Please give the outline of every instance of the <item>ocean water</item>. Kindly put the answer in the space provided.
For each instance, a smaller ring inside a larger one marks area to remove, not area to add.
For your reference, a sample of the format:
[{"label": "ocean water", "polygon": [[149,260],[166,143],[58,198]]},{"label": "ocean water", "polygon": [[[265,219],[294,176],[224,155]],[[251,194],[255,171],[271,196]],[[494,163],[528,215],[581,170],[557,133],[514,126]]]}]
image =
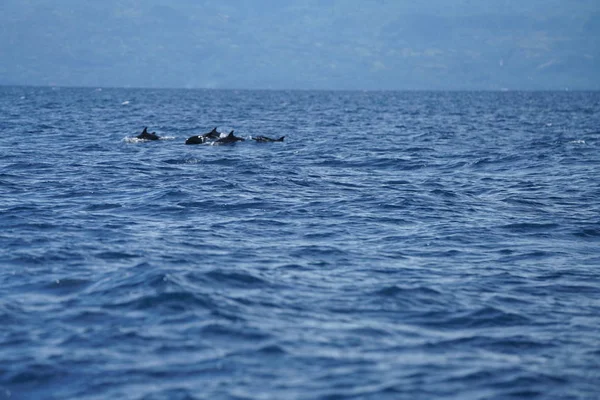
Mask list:
[{"label": "ocean water", "polygon": [[[600,92],[343,92],[172,90],[0,87],[0,399],[600,399]],[[216,128],[249,139],[229,146],[184,145],[185,138]],[[132,139],[146,126],[164,139],[145,142]],[[255,143],[250,136],[286,136],[283,143]]]}]

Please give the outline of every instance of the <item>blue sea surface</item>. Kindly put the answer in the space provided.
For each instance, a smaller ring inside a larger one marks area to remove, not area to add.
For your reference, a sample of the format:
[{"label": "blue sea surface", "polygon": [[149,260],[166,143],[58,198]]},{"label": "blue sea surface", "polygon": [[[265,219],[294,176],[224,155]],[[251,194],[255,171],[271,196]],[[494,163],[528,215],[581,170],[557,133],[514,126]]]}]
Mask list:
[{"label": "blue sea surface", "polygon": [[[600,92],[356,92],[174,90],[0,87],[0,399],[600,399]],[[248,139],[230,146],[184,145],[186,138],[216,128]],[[163,138],[157,141],[134,140],[145,126]],[[249,139],[260,135],[285,138],[285,142],[259,143]]]}]

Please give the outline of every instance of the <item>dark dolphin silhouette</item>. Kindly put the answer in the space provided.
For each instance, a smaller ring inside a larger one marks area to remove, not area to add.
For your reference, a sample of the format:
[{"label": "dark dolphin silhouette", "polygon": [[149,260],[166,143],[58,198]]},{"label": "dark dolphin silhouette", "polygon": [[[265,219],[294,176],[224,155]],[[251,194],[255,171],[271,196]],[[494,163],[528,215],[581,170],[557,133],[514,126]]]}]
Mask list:
[{"label": "dark dolphin silhouette", "polygon": [[232,130],[227,136],[223,137],[221,137],[213,142],[212,144],[215,145],[229,144],[234,143],[238,141],[244,141],[245,139],[238,137],[234,135],[234,131]]},{"label": "dark dolphin silhouette", "polygon": [[151,133],[147,132],[147,127],[145,127],[142,133],[135,137],[138,139],[147,140],[158,140],[161,138],[154,132]]},{"label": "dark dolphin silhouette", "polygon": [[220,135],[217,131],[217,130],[216,126],[213,130],[207,133],[199,135],[192,136],[187,139],[185,143],[186,144],[201,144],[205,143],[210,139],[217,139],[221,136]]},{"label": "dark dolphin silhouette", "polygon": [[286,136],[282,136],[276,139],[271,138],[264,136],[255,136],[257,137],[252,137],[252,139],[258,142],[283,142],[285,137]]}]

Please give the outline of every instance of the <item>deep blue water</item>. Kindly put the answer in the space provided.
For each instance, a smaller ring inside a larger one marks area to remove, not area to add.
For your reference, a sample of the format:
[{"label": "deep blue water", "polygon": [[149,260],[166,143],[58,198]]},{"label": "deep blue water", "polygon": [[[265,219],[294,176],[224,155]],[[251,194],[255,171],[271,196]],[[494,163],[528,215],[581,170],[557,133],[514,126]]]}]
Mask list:
[{"label": "deep blue water", "polygon": [[[0,87],[0,399],[600,399],[600,92],[568,92],[322,92],[87,89]],[[241,142],[231,146],[183,145],[186,138],[215,128],[241,136],[286,136],[284,143]],[[146,126],[166,138],[152,142],[130,140]]]}]

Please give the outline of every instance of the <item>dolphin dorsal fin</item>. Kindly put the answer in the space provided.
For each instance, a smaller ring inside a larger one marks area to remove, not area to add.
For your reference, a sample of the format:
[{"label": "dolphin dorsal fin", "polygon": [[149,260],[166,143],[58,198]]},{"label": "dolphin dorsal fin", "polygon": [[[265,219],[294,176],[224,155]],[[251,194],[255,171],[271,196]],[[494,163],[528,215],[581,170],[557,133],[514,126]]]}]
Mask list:
[{"label": "dolphin dorsal fin", "polygon": [[147,133],[147,127],[145,127],[142,133],[145,134],[143,133]]},{"label": "dolphin dorsal fin", "polygon": [[217,127],[213,128],[213,130],[209,133],[217,133]]},{"label": "dolphin dorsal fin", "polygon": [[233,136],[234,132],[234,130],[230,130],[232,131],[228,134],[231,136]]}]

